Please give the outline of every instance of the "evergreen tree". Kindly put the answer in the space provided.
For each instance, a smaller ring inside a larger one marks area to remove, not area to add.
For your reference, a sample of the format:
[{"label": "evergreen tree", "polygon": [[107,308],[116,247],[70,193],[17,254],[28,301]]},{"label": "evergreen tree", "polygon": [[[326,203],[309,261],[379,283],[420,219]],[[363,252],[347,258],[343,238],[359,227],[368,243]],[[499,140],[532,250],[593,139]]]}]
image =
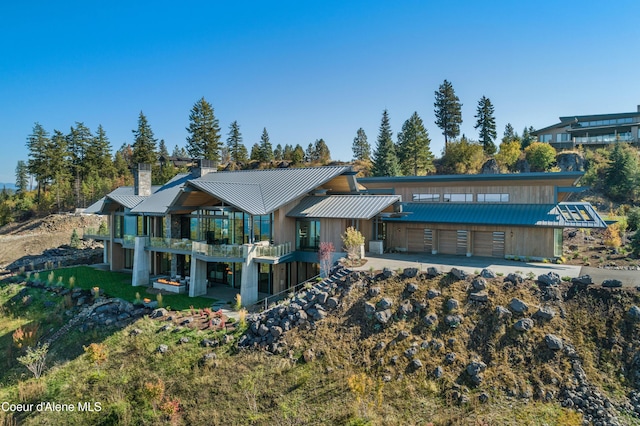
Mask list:
[{"label": "evergreen tree", "polygon": [[113,163],[114,163],[115,175],[120,179],[119,186],[126,185],[131,179],[131,175],[129,163],[125,160],[122,149],[115,152]]},{"label": "evergreen tree", "polygon": [[234,120],[230,126],[227,141],[227,148],[228,146],[231,161],[238,163],[247,163],[247,148],[242,142],[243,139],[238,122]]},{"label": "evergreen tree", "polygon": [[96,171],[99,176],[102,177],[113,176],[114,171],[111,156],[111,146],[105,131],[101,125],[99,125],[96,134],[89,141],[86,152],[85,161],[85,170]]},{"label": "evergreen tree", "polygon": [[163,157],[165,160],[169,158],[169,153],[165,142],[164,139],[161,139],[158,146],[158,153],[159,157]]},{"label": "evergreen tree", "polygon": [[397,176],[400,174],[400,170],[395,150],[395,146],[392,140],[392,133],[389,121],[388,111],[385,109],[382,116],[377,143],[376,149],[374,153],[372,174],[375,176]]},{"label": "evergreen tree", "polygon": [[28,171],[36,180],[38,188],[38,199],[40,199],[41,190],[45,187],[49,175],[48,166],[48,151],[50,144],[49,134],[45,130],[39,123],[35,123],[31,135],[28,136],[27,141],[27,147],[29,152],[28,167]]},{"label": "evergreen tree", "polygon": [[360,128],[357,130],[357,134],[353,141],[352,149],[353,153],[353,159],[357,161],[370,161],[371,157],[371,148],[368,142],[364,129]]},{"label": "evergreen tree", "polygon": [[194,158],[201,158],[211,160],[218,162],[220,158],[221,139],[218,121],[214,115],[214,108],[203,98],[197,101],[194,105],[189,116],[189,126],[187,130],[189,134],[187,138],[187,149],[190,155]]},{"label": "evergreen tree", "polygon": [[513,126],[509,123],[507,123],[505,127],[504,133],[503,135],[502,142],[506,142],[515,141],[515,140],[520,141],[520,139],[518,135],[514,130]]},{"label": "evergreen tree", "polygon": [[288,144],[286,144],[283,151],[283,159],[287,161],[292,161],[293,153],[294,149],[292,145]]},{"label": "evergreen tree", "polygon": [[331,158],[329,148],[325,142],[322,138],[315,141],[313,149],[314,151],[314,161],[318,162],[324,165],[330,162]]},{"label": "evergreen tree", "polygon": [[183,158],[189,158],[189,155],[187,151],[184,147],[180,147],[176,144],[171,155],[172,157]]},{"label": "evergreen tree", "polygon": [[494,108],[489,98],[483,96],[479,101],[475,117],[477,121],[474,127],[475,129],[479,129],[479,141],[482,143],[485,154],[492,155],[496,152],[496,147],[494,141],[497,136],[494,112]]},{"label": "evergreen tree", "polygon": [[148,123],[146,116],[140,111],[137,129],[132,131],[134,135],[134,142],[132,148],[133,150],[131,159],[134,169],[139,163],[155,164],[157,158],[156,155],[156,141],[152,130]]},{"label": "evergreen tree", "polygon": [[298,143],[294,149],[293,149],[291,157],[291,160],[293,164],[300,164],[304,162],[305,152],[303,148],[302,148]]},{"label": "evergreen tree", "polygon": [[252,161],[256,161],[260,162],[262,161],[262,157],[260,145],[256,142],[252,147],[250,155],[250,160]]},{"label": "evergreen tree", "polygon": [[521,147],[523,149],[527,148],[530,144],[537,141],[537,137],[532,134],[536,130],[531,126],[527,128],[525,125],[522,135]]},{"label": "evergreen tree", "polygon": [[310,163],[314,161],[315,161],[315,152],[314,147],[312,143],[309,143],[306,150],[305,151],[305,162]]},{"label": "evergreen tree", "polygon": [[16,175],[16,180],[15,184],[16,188],[16,194],[20,195],[26,193],[28,186],[28,171],[27,164],[23,160],[19,160],[17,164],[15,173]]},{"label": "evergreen tree", "polygon": [[441,129],[445,138],[445,149],[446,151],[449,139],[456,138],[460,132],[460,124],[462,123],[461,108],[462,104],[460,103],[459,99],[455,94],[452,84],[445,79],[443,84],[439,86],[439,90],[435,92],[435,97],[434,110],[436,118],[435,124]]},{"label": "evergreen tree", "polygon": [[[74,169],[69,166],[69,151],[67,145],[69,138],[57,130],[55,130],[51,140],[51,148],[49,151],[49,168],[51,177],[55,182],[55,186],[56,204],[59,212],[62,210],[67,195],[71,195],[70,189],[71,174],[78,168]],[[75,195],[75,205],[79,207],[80,195],[78,190]]]},{"label": "evergreen tree", "polygon": [[282,146],[280,145],[282,144],[278,144],[274,150],[274,160],[278,161],[282,161],[283,159],[283,155],[284,155]]},{"label": "evergreen tree", "polygon": [[259,148],[260,162],[268,162],[272,161],[274,157],[273,153],[273,149],[269,139],[269,135],[266,128],[264,128],[261,136]]},{"label": "evergreen tree", "polygon": [[605,170],[605,188],[608,188],[607,193],[613,200],[622,201],[634,201],[639,194],[638,184],[640,186],[640,161],[637,150],[624,143],[616,143],[610,155],[610,161]]},{"label": "evergreen tree", "polygon": [[401,170],[403,175],[424,175],[435,170],[433,163],[433,155],[430,149],[430,140],[422,120],[415,111],[410,118],[403,124],[402,130],[398,135],[398,141],[397,154]]}]

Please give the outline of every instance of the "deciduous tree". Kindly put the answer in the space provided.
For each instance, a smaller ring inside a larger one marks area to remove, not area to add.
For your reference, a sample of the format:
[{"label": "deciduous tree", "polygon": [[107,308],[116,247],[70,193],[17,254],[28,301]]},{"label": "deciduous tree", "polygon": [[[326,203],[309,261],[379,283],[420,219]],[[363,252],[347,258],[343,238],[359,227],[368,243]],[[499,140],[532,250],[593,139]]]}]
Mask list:
[{"label": "deciduous tree", "polygon": [[532,171],[548,171],[555,162],[556,152],[554,148],[547,143],[538,142],[534,142],[525,149],[525,157],[531,167]]}]

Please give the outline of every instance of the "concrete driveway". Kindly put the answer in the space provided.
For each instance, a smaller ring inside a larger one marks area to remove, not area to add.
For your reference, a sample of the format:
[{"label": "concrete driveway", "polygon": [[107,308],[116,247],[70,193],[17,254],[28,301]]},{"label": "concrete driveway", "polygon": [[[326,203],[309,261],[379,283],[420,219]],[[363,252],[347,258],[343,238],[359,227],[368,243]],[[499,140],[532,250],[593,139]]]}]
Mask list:
[{"label": "concrete driveway", "polygon": [[[581,275],[581,266],[545,263],[513,261],[503,259],[483,257],[471,257],[447,255],[441,255],[390,253],[381,255],[366,255],[367,263],[363,266],[350,269],[369,271],[372,267],[376,270],[381,270],[386,267],[392,270],[415,267],[422,271],[426,271],[428,267],[435,266],[443,272],[449,272],[451,268],[455,267],[470,273],[478,273],[484,268],[490,269],[497,273],[507,274],[517,272],[527,275],[530,271],[537,276],[549,272],[555,272],[561,277],[576,277]],[[600,283],[594,279],[595,283]],[[637,271],[633,272],[640,275]]]}]

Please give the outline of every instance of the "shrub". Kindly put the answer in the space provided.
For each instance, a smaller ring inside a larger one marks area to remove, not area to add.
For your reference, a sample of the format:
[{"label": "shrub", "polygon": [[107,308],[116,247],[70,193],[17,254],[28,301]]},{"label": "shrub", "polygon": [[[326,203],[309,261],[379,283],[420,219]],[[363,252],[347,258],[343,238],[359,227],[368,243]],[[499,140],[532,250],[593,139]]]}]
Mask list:
[{"label": "shrub", "polygon": [[107,360],[106,347],[104,344],[96,343],[92,343],[88,346],[83,346],[84,351],[90,363],[94,364],[97,368]]},{"label": "shrub", "polygon": [[640,229],[635,232],[635,233],[631,239],[631,241],[630,245],[631,249],[636,256],[640,256]]},{"label": "shrub", "polygon": [[555,162],[556,152],[554,148],[547,143],[539,142],[534,142],[524,150],[526,159],[530,164],[532,171],[548,171]]},{"label": "shrub", "polygon": [[349,258],[351,260],[359,260],[361,256],[360,255],[360,247],[365,243],[365,239],[361,232],[357,230],[353,227],[348,227],[344,234],[341,237]]},{"label": "shrub", "polygon": [[606,247],[610,248],[614,248],[616,249],[620,247],[622,243],[620,234],[620,230],[618,224],[613,224],[606,228],[603,234],[603,242]]},{"label": "shrub", "polygon": [[332,242],[321,242],[319,246],[318,257],[322,274],[322,276],[326,277],[329,275],[332,264],[333,254],[335,252],[335,248]]},{"label": "shrub", "polygon": [[242,299],[240,293],[237,293],[235,297],[234,310],[239,311],[242,307]]},{"label": "shrub", "polygon": [[70,246],[77,249],[78,248],[80,247],[80,239],[76,229],[73,229],[70,241]]},{"label": "shrub", "polygon": [[39,345],[35,348],[31,347],[28,347],[25,355],[16,359],[33,373],[36,379],[39,378],[44,370],[46,362],[46,358],[48,351],[48,343],[43,345]]},{"label": "shrub", "polygon": [[639,229],[640,229],[640,207],[632,207],[628,212],[627,217],[627,221],[628,229],[631,231],[635,231]]}]

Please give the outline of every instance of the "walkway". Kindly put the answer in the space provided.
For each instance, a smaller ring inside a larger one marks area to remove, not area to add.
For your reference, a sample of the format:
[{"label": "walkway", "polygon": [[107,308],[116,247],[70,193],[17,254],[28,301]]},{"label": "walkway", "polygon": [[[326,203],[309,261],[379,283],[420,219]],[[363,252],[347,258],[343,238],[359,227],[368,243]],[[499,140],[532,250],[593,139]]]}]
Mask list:
[{"label": "walkway", "polygon": [[368,271],[372,268],[376,270],[381,270],[386,267],[392,270],[414,267],[424,272],[430,267],[436,267],[443,272],[448,272],[454,267],[461,269],[469,273],[478,273],[485,268],[490,269],[497,273],[507,274],[519,272],[525,275],[532,271],[536,276],[553,271],[562,277],[575,277],[580,276],[581,266],[546,263],[514,261],[496,258],[482,257],[475,256],[471,257],[447,255],[441,255],[390,253],[381,255],[367,255],[367,264],[350,269]]}]

